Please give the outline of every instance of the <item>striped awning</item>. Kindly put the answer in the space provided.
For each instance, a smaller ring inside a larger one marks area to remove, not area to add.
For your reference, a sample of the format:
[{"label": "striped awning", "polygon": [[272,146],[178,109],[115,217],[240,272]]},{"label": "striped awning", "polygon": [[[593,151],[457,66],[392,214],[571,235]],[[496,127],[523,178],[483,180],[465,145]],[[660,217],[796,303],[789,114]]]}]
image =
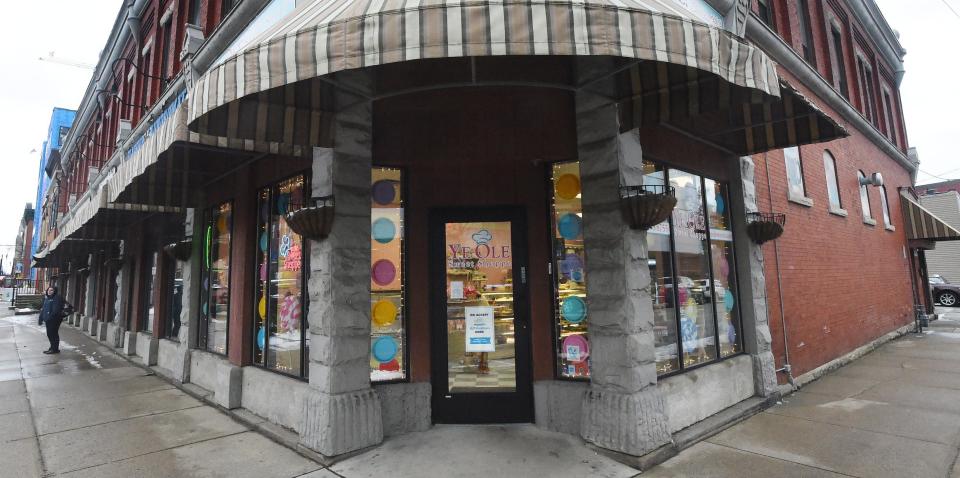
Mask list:
[{"label": "striped awning", "polygon": [[674,0],[395,0],[308,0],[244,50],[206,73],[193,86],[189,117],[190,129],[201,133],[309,146],[330,146],[327,131],[331,106],[322,79],[337,72],[422,59],[519,56],[608,57],[679,67],[679,74],[653,69],[654,84],[633,83],[648,90],[626,90],[619,99],[628,100],[651,92],[668,93],[673,89],[701,83],[701,74],[733,86],[732,96],[760,101],[781,96],[776,66],[763,52],[729,32],[688,18]]},{"label": "striped awning", "polygon": [[906,190],[901,190],[901,205],[906,231],[907,238],[913,240],[943,241],[948,240],[960,240],[960,231],[954,228],[925,208]]}]

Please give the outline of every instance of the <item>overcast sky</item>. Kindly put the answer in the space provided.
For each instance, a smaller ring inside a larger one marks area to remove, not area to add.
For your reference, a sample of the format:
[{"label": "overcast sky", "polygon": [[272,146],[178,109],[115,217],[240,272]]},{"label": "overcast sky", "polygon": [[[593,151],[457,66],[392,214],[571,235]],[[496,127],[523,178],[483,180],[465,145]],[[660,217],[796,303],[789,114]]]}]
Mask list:
[{"label": "overcast sky", "polygon": [[[36,182],[41,149],[53,106],[76,109],[93,71],[37,60],[52,53],[61,60],[95,63],[109,33],[123,0],[31,0],[19,2],[5,2],[6,13],[0,21],[0,44],[7,45],[1,56],[4,74],[0,76],[0,140],[4,153],[0,169],[0,245],[13,244],[24,204],[35,200]],[[960,138],[960,123],[956,119],[956,112],[960,111],[960,94],[955,87],[955,79],[960,77],[960,64],[957,53],[949,50],[959,45],[955,35],[960,29],[960,18],[946,6],[945,1],[960,13],[960,0],[877,0],[889,23],[901,33],[901,41],[908,53],[905,60],[906,74],[901,91],[904,105],[909,143],[918,148],[922,163],[919,183],[939,181],[934,175],[946,178],[960,178],[960,159],[953,142]]]}]

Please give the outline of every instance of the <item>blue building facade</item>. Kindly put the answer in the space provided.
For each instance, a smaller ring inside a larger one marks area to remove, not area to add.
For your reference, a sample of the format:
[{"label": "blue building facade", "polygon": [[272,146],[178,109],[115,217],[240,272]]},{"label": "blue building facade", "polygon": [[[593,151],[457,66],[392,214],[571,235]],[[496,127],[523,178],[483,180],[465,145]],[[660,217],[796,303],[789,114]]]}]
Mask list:
[{"label": "blue building facade", "polygon": [[[54,154],[60,150],[62,142],[73,123],[76,115],[76,111],[63,108],[54,107],[52,114],[46,138],[41,149],[41,159],[39,164],[38,173],[37,193],[34,211],[33,238],[31,246],[31,257],[36,254],[38,247],[41,242],[43,203],[44,197],[51,180],[46,171],[48,163]],[[36,269],[30,269],[29,279],[36,279]]]}]

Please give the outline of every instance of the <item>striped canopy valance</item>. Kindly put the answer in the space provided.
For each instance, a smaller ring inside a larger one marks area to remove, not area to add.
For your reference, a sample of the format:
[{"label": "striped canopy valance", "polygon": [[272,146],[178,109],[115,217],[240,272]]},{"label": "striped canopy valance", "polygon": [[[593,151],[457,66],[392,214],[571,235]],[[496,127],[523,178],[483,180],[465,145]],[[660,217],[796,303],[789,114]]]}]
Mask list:
[{"label": "striped canopy valance", "polygon": [[[723,81],[742,91],[737,97],[752,97],[755,102],[781,95],[775,64],[761,51],[728,31],[685,17],[682,10],[669,8],[674,0],[494,0],[486,1],[442,0],[309,0],[257,39],[252,46],[211,69],[193,85],[189,115],[190,129],[202,133],[309,146],[328,146],[327,128],[331,106],[322,78],[346,70],[438,58],[529,56],[608,57],[680,67],[680,74],[661,75],[657,86],[659,90],[698,81],[699,74]],[[629,90],[620,99],[630,99],[643,92]]]}]

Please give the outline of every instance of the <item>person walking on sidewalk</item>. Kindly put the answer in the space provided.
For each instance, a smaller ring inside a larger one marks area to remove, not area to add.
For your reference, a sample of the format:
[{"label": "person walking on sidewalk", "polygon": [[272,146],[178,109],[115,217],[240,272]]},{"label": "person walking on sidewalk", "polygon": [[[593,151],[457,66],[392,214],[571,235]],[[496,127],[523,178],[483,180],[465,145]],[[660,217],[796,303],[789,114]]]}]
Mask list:
[{"label": "person walking on sidewalk", "polygon": [[72,306],[64,300],[55,287],[52,286],[47,288],[39,318],[40,325],[46,325],[46,331],[50,344],[50,348],[42,353],[46,354],[59,354],[59,328],[64,317],[72,312]]}]

